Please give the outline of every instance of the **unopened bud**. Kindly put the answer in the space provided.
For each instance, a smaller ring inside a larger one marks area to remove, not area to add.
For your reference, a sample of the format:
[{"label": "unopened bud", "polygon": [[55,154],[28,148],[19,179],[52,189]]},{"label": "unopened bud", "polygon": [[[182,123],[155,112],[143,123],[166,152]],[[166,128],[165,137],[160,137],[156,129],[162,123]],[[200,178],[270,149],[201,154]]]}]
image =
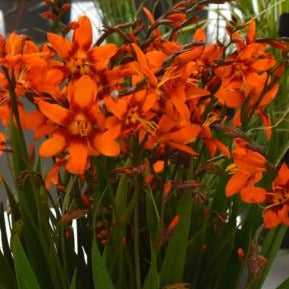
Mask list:
[{"label": "unopened bud", "polygon": [[51,12],[47,11],[45,11],[42,13],[42,17],[44,17],[44,18],[52,21],[55,22],[57,21],[57,19],[56,15]]},{"label": "unopened bud", "polygon": [[91,204],[91,201],[87,195],[81,195],[80,198],[81,203],[87,208],[89,208]]},{"label": "unopened bud", "polygon": [[237,251],[238,258],[241,260],[244,259],[245,255],[244,250],[242,248],[238,248]]},{"label": "unopened bud", "polygon": [[168,233],[169,232],[173,231],[177,225],[179,221],[179,215],[176,215],[172,220],[168,226],[167,229]]},{"label": "unopened bud", "polygon": [[70,4],[66,3],[64,4],[63,4],[61,8],[61,12],[64,13],[68,12],[70,8]]}]

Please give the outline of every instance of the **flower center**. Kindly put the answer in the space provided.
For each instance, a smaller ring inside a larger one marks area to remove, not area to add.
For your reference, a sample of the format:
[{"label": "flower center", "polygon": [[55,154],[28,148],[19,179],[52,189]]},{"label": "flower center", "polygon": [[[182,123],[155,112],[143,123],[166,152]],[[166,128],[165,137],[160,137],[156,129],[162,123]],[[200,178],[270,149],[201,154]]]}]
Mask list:
[{"label": "flower center", "polygon": [[208,127],[212,124],[221,119],[220,118],[220,117],[213,112],[210,112],[207,117],[203,124],[203,126]]},{"label": "flower center", "polygon": [[87,119],[84,114],[78,114],[73,121],[70,126],[69,129],[72,135],[78,135],[82,137],[88,137],[91,132],[93,127],[92,125]]},{"label": "flower center", "polygon": [[4,93],[4,94],[0,96],[0,106],[4,106],[5,105],[10,101],[10,97],[8,93]]},{"label": "flower center", "polygon": [[142,126],[147,132],[151,134],[155,133],[158,128],[158,124],[153,121],[147,120],[141,117],[137,111],[135,110],[137,109],[132,109],[128,114],[127,120],[126,121],[126,125],[133,124],[137,123],[137,122],[141,124]]},{"label": "flower center", "polygon": [[90,73],[90,66],[91,66],[88,60],[87,61],[87,56],[85,52],[81,51],[79,51],[67,62],[67,66],[72,73],[80,74],[82,75]]},{"label": "flower center", "polygon": [[276,205],[279,204],[283,204],[289,200],[289,192],[288,192],[283,188],[279,187],[275,189],[274,194],[273,201]]}]

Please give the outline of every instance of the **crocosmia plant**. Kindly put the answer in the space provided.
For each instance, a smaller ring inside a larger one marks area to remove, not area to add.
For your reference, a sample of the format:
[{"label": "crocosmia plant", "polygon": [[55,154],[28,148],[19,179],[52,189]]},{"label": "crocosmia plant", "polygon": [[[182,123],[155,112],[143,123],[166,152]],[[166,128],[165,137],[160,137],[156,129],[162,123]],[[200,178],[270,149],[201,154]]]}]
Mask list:
[{"label": "crocosmia plant", "polygon": [[[59,18],[69,7],[65,3],[60,10],[57,1],[47,0],[46,4],[55,9],[45,12],[44,16],[53,22],[59,33],[47,33],[47,43],[39,46],[26,36],[12,33],[6,37],[0,35],[0,118],[2,129],[0,136],[0,153],[6,174],[0,180],[9,204],[1,204],[0,217],[2,249],[0,255],[0,289],[222,289],[258,289],[262,286],[289,224],[289,168],[282,159],[285,152],[271,152],[278,123],[273,119],[274,103],[278,99],[281,79],[286,72],[289,47],[287,39],[258,38],[255,19],[245,23],[234,16],[227,24],[225,42],[207,43],[206,33],[197,15],[207,4],[225,1],[179,1],[158,18],[144,5],[134,22],[105,26],[101,38],[92,43],[92,21],[86,15],[64,27]],[[192,32],[185,44],[179,40],[184,30]],[[119,44],[111,43],[108,39],[113,34],[119,38]],[[33,142],[26,137],[33,134]]]}]

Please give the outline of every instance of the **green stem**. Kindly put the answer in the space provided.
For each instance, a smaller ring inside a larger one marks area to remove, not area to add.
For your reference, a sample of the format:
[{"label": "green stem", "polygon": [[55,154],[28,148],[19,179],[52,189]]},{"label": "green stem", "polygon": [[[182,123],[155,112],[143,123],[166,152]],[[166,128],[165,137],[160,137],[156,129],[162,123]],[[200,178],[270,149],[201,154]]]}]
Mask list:
[{"label": "green stem", "polygon": [[138,204],[139,198],[138,189],[135,193],[137,194],[136,201],[136,207],[134,213],[134,232],[135,230],[134,237],[134,251],[135,267],[136,285],[136,289],[141,289],[141,284],[140,265],[140,256],[139,251],[140,253],[139,240],[139,208]]}]

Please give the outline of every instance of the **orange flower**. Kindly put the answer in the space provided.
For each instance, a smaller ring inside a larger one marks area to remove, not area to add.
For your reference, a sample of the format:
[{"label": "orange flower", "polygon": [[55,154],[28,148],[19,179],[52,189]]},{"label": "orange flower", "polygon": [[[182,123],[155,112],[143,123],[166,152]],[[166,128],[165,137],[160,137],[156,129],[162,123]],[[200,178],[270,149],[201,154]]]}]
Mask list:
[{"label": "orange flower", "polygon": [[0,132],[0,157],[3,153],[3,150],[6,146],[5,141],[6,139],[4,134]]},{"label": "orange flower", "polygon": [[66,162],[66,160],[60,159],[57,158],[53,165],[50,169],[46,177],[45,182],[45,188],[48,190],[50,190],[51,186],[51,184],[58,185],[59,183],[59,172],[62,166],[64,166]]},{"label": "orange flower", "polygon": [[180,150],[192,155],[197,155],[197,153],[188,145],[194,142],[197,138],[201,130],[201,126],[196,124],[191,124],[184,126],[179,127],[175,122],[170,119],[165,115],[163,115],[160,120],[158,130],[154,134],[150,135],[146,143],[146,147],[152,149],[154,148],[156,144],[166,144],[173,148]]},{"label": "orange flower", "polygon": [[140,130],[143,130],[143,132],[154,133],[159,126],[151,119],[157,114],[151,110],[157,102],[157,95],[154,93],[150,93],[145,90],[126,96],[117,98],[107,97],[104,98],[104,102],[106,107],[118,120],[121,125],[122,129],[122,137],[126,136],[131,132],[135,133]]},{"label": "orange flower", "polygon": [[217,149],[225,156],[230,159],[230,152],[228,148],[220,141],[217,139],[213,137],[210,127],[211,124],[219,120],[219,116],[218,115],[214,113],[210,113],[205,121],[202,125],[200,136],[201,137],[202,137],[211,157],[214,157],[216,153]]},{"label": "orange flower", "polygon": [[227,169],[228,172],[233,174],[229,180],[226,186],[226,196],[229,197],[240,191],[247,187],[252,186],[261,180],[263,173],[266,169],[268,161],[261,153],[252,150],[247,147],[247,142],[240,139],[235,139],[235,148],[232,155],[233,155],[234,163],[230,165]]},{"label": "orange flower", "polygon": [[[255,22],[253,19],[249,25],[246,41],[243,41],[237,33],[233,34],[232,37],[235,42],[238,50],[233,54],[226,58],[223,64],[214,69],[215,74],[221,79],[221,85],[215,95],[221,104],[231,108],[240,109],[244,102],[250,97],[248,104],[248,113],[250,114],[257,111],[265,125],[269,125],[268,117],[264,117],[264,112],[263,110],[275,96],[278,90],[278,84],[271,85],[271,80],[269,76],[269,71],[275,67],[276,62],[272,55],[266,51],[266,44],[262,43],[256,42],[256,31]],[[239,111],[233,124],[239,125],[240,123]],[[266,131],[268,137],[270,137],[270,130]],[[265,90],[272,85],[272,88],[267,91]]]},{"label": "orange flower", "polygon": [[116,140],[120,133],[120,126],[109,127],[109,123],[96,102],[97,90],[92,80],[88,76],[84,76],[74,83],[73,89],[68,90],[69,108],[65,108],[59,105],[41,101],[38,104],[40,111],[49,119],[59,126],[53,131],[52,136],[41,144],[39,151],[40,156],[49,157],[59,154],[63,152],[68,153],[68,158],[65,167],[70,173],[83,174],[88,164],[88,156],[102,154],[109,156],[115,156],[119,154],[120,150],[119,146]]},{"label": "orange flower", "polygon": [[[168,55],[172,54],[178,50],[182,47],[182,44],[171,41],[165,40],[162,36],[160,30],[155,27],[152,31],[152,38],[146,51],[157,50],[161,51],[167,55]],[[151,25],[152,28],[154,26],[155,20],[153,15],[146,7],[142,7],[143,11],[148,19]]]},{"label": "orange flower", "polygon": [[72,42],[56,34],[48,33],[47,37],[50,43],[59,56],[63,59],[64,63],[63,69],[65,72],[66,76],[71,76],[74,78],[78,78],[83,75],[88,74],[93,77],[98,78],[96,74],[98,72],[106,69],[110,58],[115,54],[117,49],[114,44],[107,44],[101,47],[91,47],[92,41],[92,27],[89,18],[85,16],[81,16],[78,21],[78,27],[74,30]]},{"label": "orange flower", "polygon": [[282,223],[289,226],[289,169],[287,165],[283,163],[279,170],[277,175],[272,184],[272,190],[268,191],[262,188],[252,186],[245,188],[241,191],[241,197],[244,202],[249,203],[264,203],[268,205],[264,210],[263,217],[264,215],[264,224],[265,228],[272,228]]},{"label": "orange flower", "polygon": [[169,15],[165,18],[171,21],[167,24],[171,27],[174,28],[180,28],[183,23],[187,20],[186,17],[186,15],[182,13],[173,13]]},{"label": "orange flower", "polygon": [[132,46],[132,50],[135,55],[137,61],[133,62],[130,63],[128,67],[130,68],[133,75],[132,80],[132,81],[134,85],[145,78],[147,78],[150,86],[155,87],[157,86],[158,82],[158,80],[155,74],[159,68],[160,68],[164,61],[166,57],[167,56],[163,53],[159,51],[154,50],[149,52],[145,54],[140,48],[137,44],[133,43],[130,45]]},{"label": "orange flower", "polygon": [[49,63],[49,53],[44,49],[40,51],[33,42],[22,36],[12,33],[8,38],[6,42],[2,38],[3,44],[0,61],[4,68],[2,73],[0,73],[0,117],[4,125],[7,126],[11,115],[11,99],[10,91],[12,82],[13,84],[13,88],[16,96],[18,108],[22,125],[25,129],[25,120],[24,122],[25,112],[24,107],[21,102],[20,98],[29,94],[30,98],[43,94],[50,95],[54,97],[58,95],[59,91],[58,87],[63,78],[61,72],[56,65]]}]

